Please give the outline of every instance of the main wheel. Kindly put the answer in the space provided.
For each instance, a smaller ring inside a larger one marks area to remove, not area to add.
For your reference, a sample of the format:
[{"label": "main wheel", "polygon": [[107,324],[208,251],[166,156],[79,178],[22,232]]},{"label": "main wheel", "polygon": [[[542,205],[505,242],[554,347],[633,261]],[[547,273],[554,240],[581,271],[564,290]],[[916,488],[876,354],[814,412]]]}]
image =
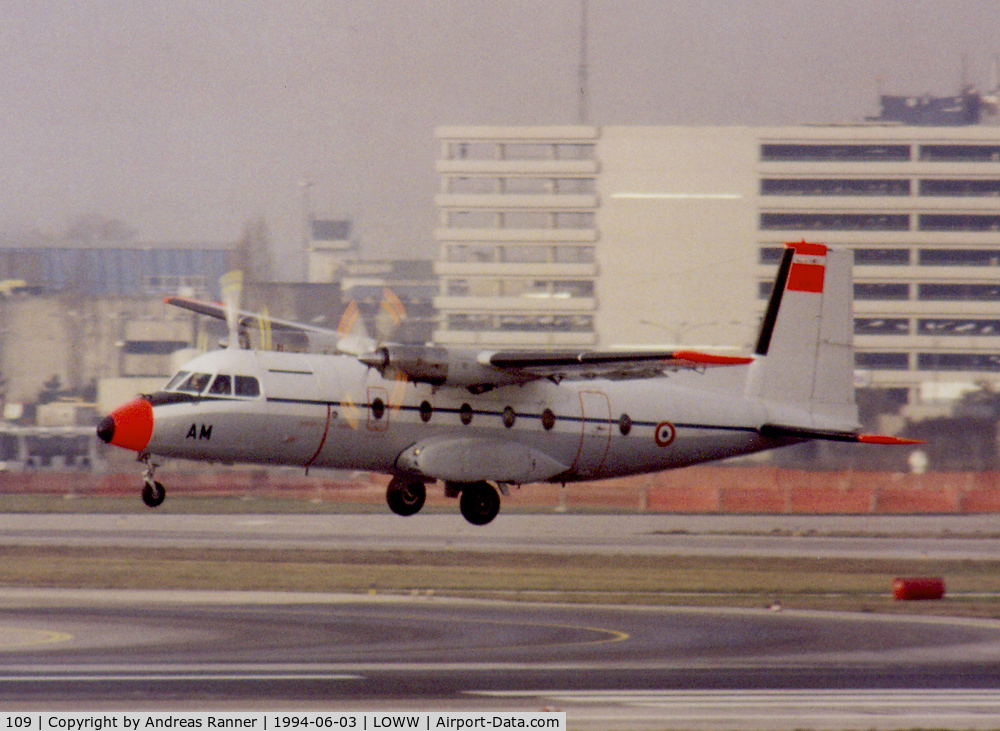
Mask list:
[{"label": "main wheel", "polygon": [[149,507],[154,508],[162,504],[165,498],[165,487],[159,482],[155,481],[151,483],[148,482],[144,483],[141,494],[143,502]]},{"label": "main wheel", "polygon": [[478,482],[465,485],[462,490],[460,500],[460,509],[463,516],[469,522],[476,525],[484,525],[492,521],[498,513],[500,508],[500,498],[496,489],[487,482]]},{"label": "main wheel", "polygon": [[426,497],[426,490],[425,485],[422,481],[397,477],[392,478],[388,486],[386,494],[386,501],[391,510],[398,515],[407,516],[417,513],[423,507]]}]

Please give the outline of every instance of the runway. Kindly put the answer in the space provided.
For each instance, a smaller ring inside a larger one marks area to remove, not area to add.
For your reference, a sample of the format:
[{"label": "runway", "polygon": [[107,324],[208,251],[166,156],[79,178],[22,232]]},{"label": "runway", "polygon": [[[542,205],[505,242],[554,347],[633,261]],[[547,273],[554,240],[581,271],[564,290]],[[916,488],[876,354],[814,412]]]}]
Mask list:
[{"label": "runway", "polygon": [[[10,710],[146,709],[175,710],[566,710],[571,729],[997,728],[1000,724],[1000,621],[822,612],[512,603],[439,598],[297,593],[62,590],[0,588],[0,707]],[[432,514],[406,519],[383,516],[155,515],[0,515],[0,545],[172,546],[525,551],[675,555],[827,555],[996,557],[990,519],[958,522],[951,518],[899,521],[743,517],[723,523],[712,516],[502,516],[484,530],[470,527],[458,516]]]},{"label": "runway", "polygon": [[1000,719],[1000,623],[991,621],[728,609],[568,606],[436,599],[254,593],[4,590],[0,594],[0,705],[9,710],[85,708],[375,710],[389,709],[532,710],[548,707],[567,711],[572,728],[663,728],[667,718],[669,728],[770,728],[797,727],[820,714],[831,728],[880,727],[870,714],[914,728],[933,714],[939,727],[951,719],[964,729]]},{"label": "runway", "polygon": [[470,551],[477,552],[644,555],[747,555],[775,557],[923,558],[1000,560],[1000,523],[995,515],[857,516],[574,515],[556,514],[501,515],[487,526],[472,526],[457,514],[430,513],[404,518],[390,514],[258,514],[191,515],[150,512],[141,514],[0,514],[0,545],[110,546],[236,548]]}]

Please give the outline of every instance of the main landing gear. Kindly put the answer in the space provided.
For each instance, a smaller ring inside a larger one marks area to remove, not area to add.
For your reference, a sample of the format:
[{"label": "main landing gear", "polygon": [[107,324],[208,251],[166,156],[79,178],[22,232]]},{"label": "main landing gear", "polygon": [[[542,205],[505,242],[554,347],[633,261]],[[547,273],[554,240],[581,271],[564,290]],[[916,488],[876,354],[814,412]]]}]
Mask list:
[{"label": "main landing gear", "polygon": [[387,487],[386,500],[391,510],[398,515],[407,516],[415,514],[423,507],[426,497],[426,489],[423,481],[412,478],[394,476]]},{"label": "main landing gear", "polygon": [[466,520],[475,525],[485,525],[494,519],[500,510],[500,498],[496,488],[487,482],[481,481],[472,483],[460,483],[461,494],[459,499],[460,509]]},{"label": "main landing gear", "polygon": [[[492,521],[500,510],[500,497],[495,487],[487,482],[481,481],[468,483],[448,482],[445,486],[445,496],[450,497],[459,497],[460,511],[467,521],[476,525],[484,525]],[[415,514],[423,507],[426,497],[426,486],[424,481],[417,478],[398,476],[393,477],[388,486],[386,494],[386,501],[392,511],[398,515],[407,516]]]},{"label": "main landing gear", "polygon": [[144,475],[144,482],[141,494],[142,500],[148,507],[153,508],[157,507],[162,504],[166,496],[165,489],[163,485],[159,482],[154,480],[154,475],[157,465],[145,457],[146,469]]}]

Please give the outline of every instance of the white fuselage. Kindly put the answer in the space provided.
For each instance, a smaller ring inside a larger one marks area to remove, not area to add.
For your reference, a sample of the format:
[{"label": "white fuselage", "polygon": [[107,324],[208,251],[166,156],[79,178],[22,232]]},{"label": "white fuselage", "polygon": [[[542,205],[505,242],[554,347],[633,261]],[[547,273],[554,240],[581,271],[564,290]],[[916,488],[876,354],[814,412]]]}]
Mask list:
[{"label": "white fuselage", "polygon": [[[746,379],[747,367],[678,372],[654,378],[634,380],[535,380],[475,394],[464,388],[386,379],[353,357],[230,349],[208,353],[183,366],[183,373],[211,375],[200,393],[177,390],[185,379],[175,379],[167,390],[153,395],[154,426],[147,451],[156,456],[222,462],[356,469],[388,473],[398,472],[400,455],[415,444],[428,441],[485,440],[489,443],[523,445],[567,468],[557,474],[543,473],[542,478],[561,482],[596,479],[648,472],[777,447],[789,442],[762,436],[757,430],[766,420],[763,406],[749,399],[733,399],[734,383]],[[219,374],[256,380],[260,387],[213,394],[210,385]],[[480,477],[501,482],[521,482],[506,472]],[[525,482],[537,474],[527,469]]]}]

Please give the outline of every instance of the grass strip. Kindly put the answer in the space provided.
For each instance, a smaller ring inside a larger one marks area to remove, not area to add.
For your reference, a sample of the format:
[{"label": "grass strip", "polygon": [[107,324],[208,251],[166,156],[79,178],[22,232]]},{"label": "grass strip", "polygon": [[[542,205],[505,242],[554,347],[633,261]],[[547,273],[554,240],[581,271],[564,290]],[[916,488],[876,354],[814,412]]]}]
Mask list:
[{"label": "grass strip", "polygon": [[[778,602],[782,607],[882,612],[909,612],[1000,618],[1000,562],[881,559],[629,556],[464,553],[455,551],[268,550],[159,548],[140,551],[130,548],[27,547],[15,546],[0,548],[0,587],[228,590],[426,594],[525,600],[720,606],[768,606]],[[891,580],[899,575],[944,576],[949,594],[945,600],[934,602],[896,602],[891,599]]]}]

